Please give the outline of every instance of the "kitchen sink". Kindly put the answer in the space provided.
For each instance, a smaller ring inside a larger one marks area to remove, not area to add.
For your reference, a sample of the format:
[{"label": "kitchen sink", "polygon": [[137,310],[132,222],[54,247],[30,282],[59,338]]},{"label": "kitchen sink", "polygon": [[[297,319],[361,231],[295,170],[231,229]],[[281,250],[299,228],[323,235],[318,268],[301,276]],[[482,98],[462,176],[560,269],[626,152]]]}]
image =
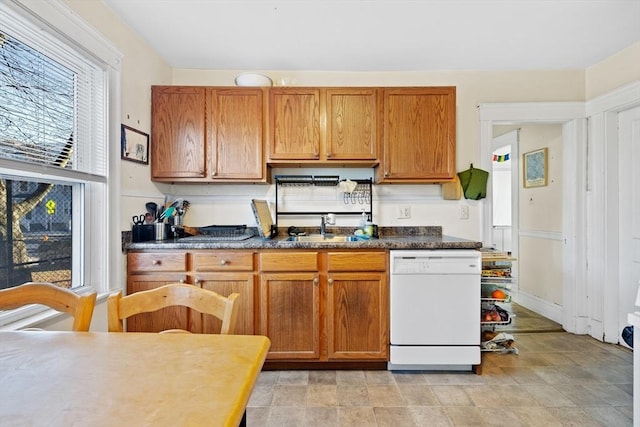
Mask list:
[{"label": "kitchen sink", "polygon": [[309,235],[291,236],[286,241],[301,242],[354,242],[359,240],[357,236],[349,235],[334,235],[328,234],[324,235],[316,234]]}]

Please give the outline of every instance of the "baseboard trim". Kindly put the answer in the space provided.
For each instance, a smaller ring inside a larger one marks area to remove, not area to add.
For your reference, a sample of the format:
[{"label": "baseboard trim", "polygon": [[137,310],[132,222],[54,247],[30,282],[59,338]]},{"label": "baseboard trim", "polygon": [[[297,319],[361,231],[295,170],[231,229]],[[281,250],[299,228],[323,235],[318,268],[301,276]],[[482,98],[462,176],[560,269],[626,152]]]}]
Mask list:
[{"label": "baseboard trim", "polygon": [[520,291],[515,295],[513,295],[513,301],[520,305],[560,324],[563,324],[563,307],[522,291]]}]

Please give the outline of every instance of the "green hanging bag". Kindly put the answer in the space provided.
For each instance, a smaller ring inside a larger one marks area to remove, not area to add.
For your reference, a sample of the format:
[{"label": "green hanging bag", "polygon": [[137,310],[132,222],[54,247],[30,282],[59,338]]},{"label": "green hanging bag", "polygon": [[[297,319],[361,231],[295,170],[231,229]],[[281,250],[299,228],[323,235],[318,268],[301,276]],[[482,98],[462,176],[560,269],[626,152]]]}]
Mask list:
[{"label": "green hanging bag", "polygon": [[486,190],[489,173],[481,169],[474,168],[472,163],[469,169],[458,173],[458,176],[466,199],[478,200],[486,197]]}]

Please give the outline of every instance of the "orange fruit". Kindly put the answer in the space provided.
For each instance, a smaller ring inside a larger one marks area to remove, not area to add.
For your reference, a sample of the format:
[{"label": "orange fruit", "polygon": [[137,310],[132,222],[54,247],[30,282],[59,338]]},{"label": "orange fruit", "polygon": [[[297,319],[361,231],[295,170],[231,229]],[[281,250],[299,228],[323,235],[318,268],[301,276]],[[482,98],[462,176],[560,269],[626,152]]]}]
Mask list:
[{"label": "orange fruit", "polygon": [[499,299],[505,299],[506,297],[506,293],[499,289],[497,289],[492,292],[492,298]]}]

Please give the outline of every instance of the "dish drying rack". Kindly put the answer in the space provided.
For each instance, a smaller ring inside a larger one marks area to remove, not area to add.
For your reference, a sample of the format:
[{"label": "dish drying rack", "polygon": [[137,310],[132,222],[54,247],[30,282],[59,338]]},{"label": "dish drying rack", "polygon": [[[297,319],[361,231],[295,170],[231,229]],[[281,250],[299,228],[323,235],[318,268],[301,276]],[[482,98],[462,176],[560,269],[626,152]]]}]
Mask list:
[{"label": "dish drying rack", "polygon": [[[360,216],[364,212],[367,217],[367,221],[373,221],[372,184],[372,179],[341,179],[336,175],[322,175],[318,176],[306,175],[277,175],[275,178],[275,225],[277,226],[279,216],[310,215],[326,215],[330,213],[336,215],[345,215]],[[282,191],[282,187],[304,187],[308,186],[323,187],[335,187],[346,181],[356,183],[355,188],[351,191],[343,191],[343,203],[346,205],[361,205],[365,207],[357,211],[352,210],[312,211],[307,210],[303,211],[283,211],[278,203],[279,199],[279,190]]]}]

